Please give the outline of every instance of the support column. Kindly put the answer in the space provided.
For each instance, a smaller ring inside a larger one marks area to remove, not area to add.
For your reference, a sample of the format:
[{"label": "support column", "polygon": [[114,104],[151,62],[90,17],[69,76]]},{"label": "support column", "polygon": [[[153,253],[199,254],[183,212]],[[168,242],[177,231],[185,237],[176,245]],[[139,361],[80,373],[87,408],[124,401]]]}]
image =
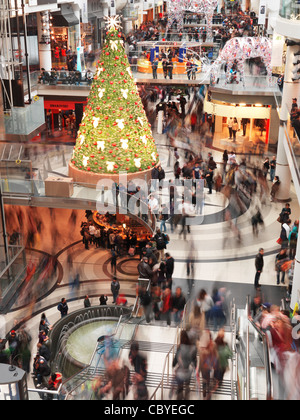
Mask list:
[{"label": "support column", "polygon": [[290,308],[293,310],[297,301],[299,304],[298,292],[300,292],[300,241],[298,240],[295,260],[294,273],[292,291],[290,304]]},{"label": "support column", "polygon": [[[291,178],[289,167],[286,166],[287,162],[284,146],[285,137],[283,124],[288,121],[288,114],[291,108],[292,98],[296,98],[300,99],[300,82],[296,83],[292,81],[294,65],[293,66],[294,55],[299,49],[299,45],[297,46],[289,46],[287,49],[285,76],[283,91],[282,104],[280,118],[281,120],[279,134],[278,147],[279,165],[277,165],[276,174],[279,176],[282,183],[279,194],[279,198],[287,198],[289,195],[291,182],[289,181]],[[293,309],[298,300],[298,290],[300,290],[300,241],[298,241],[295,262],[293,283],[290,307]]]},{"label": "support column", "polygon": [[287,47],[286,63],[283,92],[281,109],[280,114],[281,125],[280,125],[278,141],[277,159],[276,174],[279,178],[281,182],[280,188],[277,197],[278,201],[290,201],[290,190],[292,178],[287,159],[284,147],[285,138],[284,127],[283,125],[288,121],[288,113],[291,107],[292,102],[292,98],[296,97],[299,92],[300,84],[292,82],[294,53],[299,50],[299,46]]},{"label": "support column", "polygon": [[291,201],[290,194],[291,182],[292,178],[284,147],[285,136],[283,123],[281,123],[279,130],[278,146],[277,151],[276,175],[279,177],[280,183],[280,187],[276,199],[281,202],[286,202]]},{"label": "support column", "polygon": [[39,58],[40,68],[44,68],[46,71],[50,71],[52,67],[51,43],[51,39],[50,30],[51,32],[50,23],[50,19],[49,12],[37,12],[37,22],[38,38]]}]

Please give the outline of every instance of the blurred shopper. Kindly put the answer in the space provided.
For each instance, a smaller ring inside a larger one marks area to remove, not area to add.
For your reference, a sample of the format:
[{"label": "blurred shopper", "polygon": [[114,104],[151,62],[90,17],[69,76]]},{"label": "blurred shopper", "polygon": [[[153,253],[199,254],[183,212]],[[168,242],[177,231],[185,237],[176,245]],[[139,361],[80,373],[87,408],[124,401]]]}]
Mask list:
[{"label": "blurred shopper", "polygon": [[175,378],[177,386],[177,400],[188,400],[190,391],[190,381],[194,371],[195,371],[197,364],[197,349],[195,345],[196,344],[192,344],[186,331],[182,329],[180,339],[180,344],[177,350],[175,357],[173,361],[173,368],[175,368]]},{"label": "blurred shopper", "polygon": [[224,375],[229,366],[229,359],[231,359],[233,355],[232,351],[231,350],[225,340],[225,332],[223,328],[222,327],[219,331],[217,336],[215,340],[216,347],[218,355],[218,363],[217,368],[215,372],[215,378],[218,382],[218,386],[222,385]]},{"label": "blurred shopper", "polygon": [[200,349],[200,362],[199,367],[197,373],[198,378],[201,372],[203,384],[203,399],[210,400],[215,388],[212,387],[211,382],[211,378],[218,367],[218,357],[216,345],[214,341],[212,340],[211,333],[207,330],[208,337],[208,341],[206,345]]},{"label": "blurred shopper", "polygon": [[174,320],[177,325],[180,321],[181,321],[186,302],[186,299],[182,292],[182,289],[179,287],[177,287],[175,293],[172,298],[172,309],[174,316]]},{"label": "blurred shopper", "polygon": [[261,285],[259,283],[262,271],[263,271],[264,265],[264,249],[260,247],[259,252],[256,256],[255,261],[256,274],[255,277],[255,288],[257,288]]},{"label": "blurred shopper", "polygon": [[68,307],[67,302],[65,298],[62,298],[60,303],[58,304],[57,309],[61,314],[61,318],[65,317],[68,313]]},{"label": "blurred shopper", "polygon": [[166,321],[168,326],[172,325],[171,324],[172,303],[172,296],[170,288],[167,287],[163,292],[162,295],[161,314],[161,318],[165,320]]},{"label": "blurred shopper", "polygon": [[148,392],[146,384],[147,374],[147,361],[145,357],[140,354],[139,350],[139,346],[137,342],[133,342],[130,347],[129,360],[131,364],[134,368],[134,374],[132,380],[135,389],[134,394],[134,400],[148,400]]},{"label": "blurred shopper", "polygon": [[199,293],[198,297],[196,302],[199,307],[204,314],[205,316],[206,323],[208,323],[210,319],[211,315],[211,310],[214,304],[214,303],[211,296],[207,294],[207,293],[203,288]]},{"label": "blurred shopper", "polygon": [[113,302],[111,303],[115,304],[120,291],[120,284],[116,277],[114,277],[111,283],[111,290],[113,298]]}]

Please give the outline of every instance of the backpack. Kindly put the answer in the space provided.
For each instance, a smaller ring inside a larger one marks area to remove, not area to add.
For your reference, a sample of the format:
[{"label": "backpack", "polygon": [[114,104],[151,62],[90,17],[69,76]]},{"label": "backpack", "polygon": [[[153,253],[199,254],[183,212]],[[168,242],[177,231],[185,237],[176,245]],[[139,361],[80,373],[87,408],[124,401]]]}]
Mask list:
[{"label": "backpack", "polygon": [[161,235],[156,238],[157,249],[161,249],[164,248],[166,243],[165,244],[165,239],[163,235]]},{"label": "backpack", "polygon": [[297,237],[298,233],[296,232],[292,232],[290,238],[290,242],[292,245],[296,245],[297,243]]}]

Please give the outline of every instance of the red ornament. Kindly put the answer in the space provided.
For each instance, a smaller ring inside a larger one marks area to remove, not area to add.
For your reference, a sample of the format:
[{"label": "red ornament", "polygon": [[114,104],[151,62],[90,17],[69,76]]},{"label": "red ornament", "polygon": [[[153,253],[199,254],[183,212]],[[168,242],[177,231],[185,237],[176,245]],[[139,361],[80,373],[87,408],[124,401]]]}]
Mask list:
[{"label": "red ornament", "polygon": [[108,52],[104,53],[108,56],[110,53]]}]

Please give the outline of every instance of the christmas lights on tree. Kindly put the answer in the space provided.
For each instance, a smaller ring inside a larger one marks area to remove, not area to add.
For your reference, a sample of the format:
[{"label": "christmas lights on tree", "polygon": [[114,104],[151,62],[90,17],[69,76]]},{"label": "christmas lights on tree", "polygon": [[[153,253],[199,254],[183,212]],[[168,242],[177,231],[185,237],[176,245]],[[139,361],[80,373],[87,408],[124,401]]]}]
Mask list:
[{"label": "christmas lights on tree", "polygon": [[87,173],[106,174],[116,174],[120,172],[135,173],[150,170],[159,162],[159,158],[149,122],[142,104],[137,87],[134,81],[129,62],[124,48],[121,31],[119,31],[120,25],[119,17],[115,16],[107,19],[108,24],[105,43],[100,56],[85,110],[77,135],[76,143],[69,167],[73,170],[70,175],[74,175],[74,169]]}]

